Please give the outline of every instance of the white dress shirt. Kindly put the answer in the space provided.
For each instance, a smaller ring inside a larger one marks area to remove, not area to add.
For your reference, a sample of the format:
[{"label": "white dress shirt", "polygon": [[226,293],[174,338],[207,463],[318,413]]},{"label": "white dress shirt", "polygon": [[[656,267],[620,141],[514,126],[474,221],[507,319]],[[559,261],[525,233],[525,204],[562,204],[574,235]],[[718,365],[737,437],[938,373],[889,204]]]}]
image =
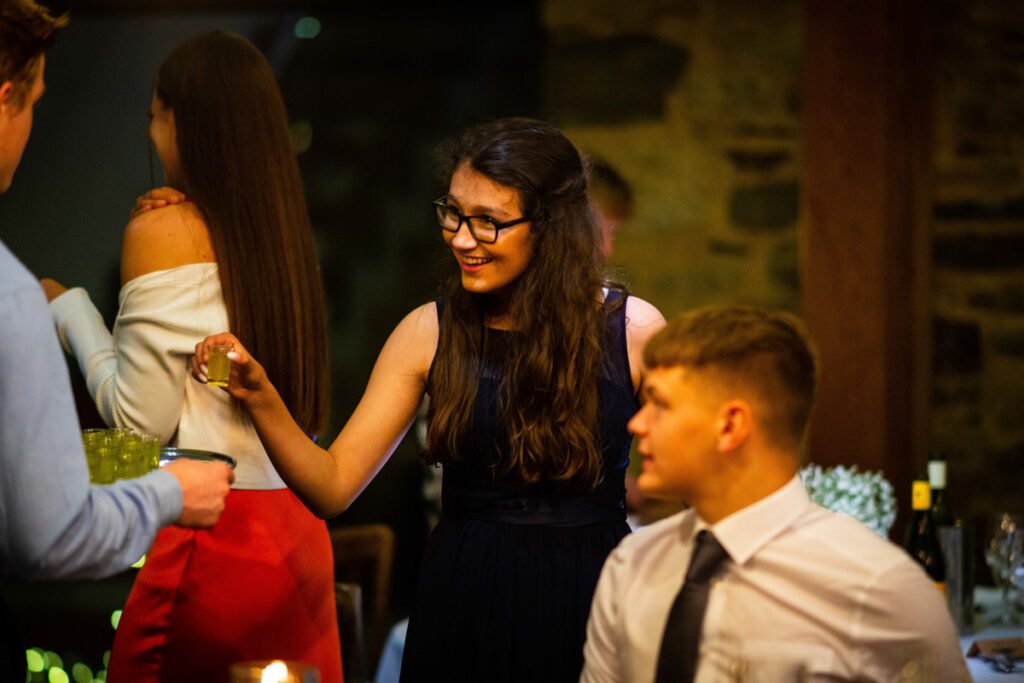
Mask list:
[{"label": "white dress shirt", "polygon": [[200,263],[147,273],[126,283],[120,291],[118,312],[112,335],[84,289],[73,288],[52,301],[49,306],[64,348],[75,355],[100,413],[106,424],[160,435],[163,443],[227,454],[237,460],[233,489],[279,489],[285,486],[266,453],[247,414],[231,405],[231,398],[222,390],[193,381],[189,364],[196,343],[208,335],[229,330],[228,317],[221,290],[217,264]]},{"label": "white dress shirt", "polygon": [[[920,567],[906,553],[851,517],[834,514],[811,502],[798,475],[785,486],[760,501],[710,526],[689,510],[664,519],[625,538],[607,560],[598,583],[588,624],[584,668],[581,678],[583,683],[653,682],[661,640],[670,607],[680,589],[697,532],[708,527],[730,555],[724,570],[712,584],[705,615],[696,683],[736,680],[739,669],[781,671],[794,662],[803,667],[804,680],[850,680],[891,681],[918,670],[914,681],[970,681],[944,598]],[[782,673],[765,679],[785,680]]]}]

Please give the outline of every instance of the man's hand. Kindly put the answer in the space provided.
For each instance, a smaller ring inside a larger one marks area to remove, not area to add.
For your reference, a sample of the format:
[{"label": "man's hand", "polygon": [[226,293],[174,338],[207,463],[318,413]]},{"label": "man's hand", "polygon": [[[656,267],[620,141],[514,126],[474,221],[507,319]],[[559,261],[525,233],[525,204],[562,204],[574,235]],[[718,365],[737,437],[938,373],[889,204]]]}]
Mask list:
[{"label": "man's hand", "polygon": [[133,219],[140,214],[150,210],[184,202],[186,198],[185,194],[171,187],[163,186],[165,187],[155,188],[138,197],[129,217]]},{"label": "man's hand", "polygon": [[182,512],[176,523],[182,527],[201,528],[213,526],[219,518],[225,507],[225,500],[230,490],[230,485],[234,480],[234,473],[228,465],[218,462],[206,462],[184,459],[180,459],[167,465],[162,469],[174,475],[182,488],[183,496]]}]

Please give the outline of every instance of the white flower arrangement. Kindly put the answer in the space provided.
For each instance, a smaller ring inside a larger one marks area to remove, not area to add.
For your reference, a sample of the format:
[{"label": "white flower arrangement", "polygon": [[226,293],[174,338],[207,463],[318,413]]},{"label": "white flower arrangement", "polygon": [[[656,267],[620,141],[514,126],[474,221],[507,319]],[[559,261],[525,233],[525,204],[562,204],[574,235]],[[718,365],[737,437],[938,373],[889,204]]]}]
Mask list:
[{"label": "white flower arrangement", "polygon": [[854,517],[872,529],[881,536],[887,538],[896,516],[896,503],[892,486],[880,472],[859,472],[856,466],[849,467],[839,466],[824,468],[815,464],[809,464],[800,470],[804,485],[813,501],[829,510]]}]

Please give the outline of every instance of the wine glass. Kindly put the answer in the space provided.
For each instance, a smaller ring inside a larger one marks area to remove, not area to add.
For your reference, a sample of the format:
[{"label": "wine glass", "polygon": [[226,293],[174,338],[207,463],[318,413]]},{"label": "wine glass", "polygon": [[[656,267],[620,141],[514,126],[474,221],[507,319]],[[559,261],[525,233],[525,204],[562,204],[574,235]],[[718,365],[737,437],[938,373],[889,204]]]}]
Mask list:
[{"label": "wine glass", "polygon": [[1019,591],[1024,591],[1024,528],[1019,528],[1011,554],[1012,558],[1009,565],[1009,582],[1012,587]]},{"label": "wine glass", "polygon": [[1021,555],[1024,550],[1024,520],[1019,513],[1001,512],[993,515],[990,520],[988,542],[985,548],[985,560],[991,570],[996,587],[1001,589],[1001,599],[1000,612],[996,619],[998,623],[1011,624],[1015,621],[1014,608],[1009,599],[1009,590],[1022,561]]}]

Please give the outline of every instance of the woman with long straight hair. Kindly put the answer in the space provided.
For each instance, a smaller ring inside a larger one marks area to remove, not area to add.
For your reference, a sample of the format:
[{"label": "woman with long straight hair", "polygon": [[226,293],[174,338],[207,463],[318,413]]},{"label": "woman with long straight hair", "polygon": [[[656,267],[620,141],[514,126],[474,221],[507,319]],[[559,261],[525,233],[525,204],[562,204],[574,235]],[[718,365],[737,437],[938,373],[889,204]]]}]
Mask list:
[{"label": "woman with long straight hair", "polygon": [[[246,339],[261,359],[296,427],[309,442],[324,429],[328,410],[327,357],[322,288],[297,162],[290,146],[285,108],[274,75],[262,54],[243,37],[216,31],[195,37],[178,46],[160,67],[154,80],[149,133],[170,185],[189,199],[163,208],[139,212],[126,228],[122,250],[120,306],[112,337],[82,289],[66,291],[50,304],[63,341],[77,357],[105,423],[158,434],[167,444],[228,454],[237,460],[236,479],[220,523],[208,532],[169,528],[159,534],[134,585],[116,633],[107,681],[227,681],[232,662],[260,659],[296,659],[316,665],[325,681],[341,681],[341,660],[334,603],[332,554],[326,526],[303,506],[274,469],[248,416],[226,394],[208,391],[188,378],[188,362],[196,338],[226,328]],[[63,288],[50,281],[47,290],[56,295]]]},{"label": "woman with long straight hair", "polygon": [[448,191],[433,207],[455,266],[442,296],[406,315],[386,342],[355,412],[326,452],[307,440],[254,353],[231,334],[209,336],[197,345],[192,374],[203,382],[210,343],[230,343],[234,362],[227,391],[249,412],[278,471],[312,510],[324,518],[344,510],[382,466],[412,422],[424,394],[430,395],[427,462],[443,465],[442,518],[432,533],[421,570],[402,668],[402,681],[577,681],[582,664],[582,647],[591,597],[605,557],[627,532],[623,483],[631,440],[625,426],[637,407],[642,345],[665,321],[652,305],[602,283],[602,261],[581,157],[567,138],[548,123],[519,118],[498,120],[472,128],[446,149]]}]

